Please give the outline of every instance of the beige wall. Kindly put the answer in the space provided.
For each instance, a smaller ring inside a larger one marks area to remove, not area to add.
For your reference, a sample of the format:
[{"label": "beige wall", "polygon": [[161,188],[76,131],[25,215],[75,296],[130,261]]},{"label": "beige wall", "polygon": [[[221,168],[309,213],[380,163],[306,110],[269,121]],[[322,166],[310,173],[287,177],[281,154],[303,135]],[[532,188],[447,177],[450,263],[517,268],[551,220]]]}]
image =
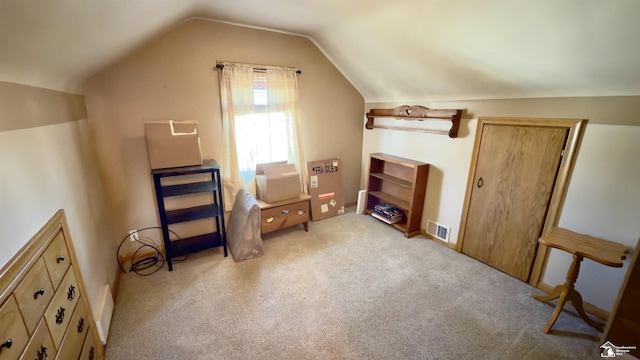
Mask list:
[{"label": "beige wall", "polygon": [[0,106],[0,131],[5,131],[30,128],[54,124],[58,124],[87,118],[87,113],[83,96],[35,87],[4,82],[0,82],[0,102],[4,106]]},{"label": "beige wall", "polygon": [[98,174],[95,155],[89,136],[87,119],[78,120],[84,111],[84,97],[49,90],[0,82],[0,178],[0,254],[0,266],[4,265],[60,208],[65,210],[74,245],[87,289],[92,312],[96,315],[102,286],[114,284],[117,268],[113,255],[115,251],[110,218],[106,210],[101,180]]},{"label": "beige wall", "polygon": [[343,178],[347,201],[355,202],[360,178],[363,98],[326,58],[311,41],[302,37],[201,20],[193,20],[185,23],[148,44],[87,81],[85,85],[86,101],[101,173],[105,182],[108,204],[113,215],[118,240],[127,234],[127,230],[159,225],[142,121],[167,119],[182,120],[198,120],[200,129],[203,156],[220,160],[222,151],[218,75],[213,69],[217,60],[296,67],[302,70],[299,80],[301,136],[306,160],[316,160],[340,156],[344,165]]},{"label": "beige wall", "polygon": [[[640,223],[637,219],[640,209],[640,163],[637,159],[640,149],[640,97],[600,97],[596,98],[565,98],[435,102],[412,103],[406,105],[423,105],[428,107],[465,109],[458,138],[451,139],[447,136],[377,129],[364,131],[361,187],[366,185],[367,157],[370,152],[385,152],[431,163],[422,224],[423,229],[429,219],[452,227],[450,243],[457,241],[477,122],[477,117],[496,116],[578,118],[589,119],[562,210],[559,225],[580,232],[625,244],[634,249],[640,233]],[[585,300],[607,311],[611,309],[627,269],[628,261],[623,269],[611,268],[585,260],[576,287],[583,295]],[[571,258],[560,251],[552,250],[542,280],[549,285],[563,284]],[[393,107],[405,104],[395,103],[367,103],[364,109]]]}]

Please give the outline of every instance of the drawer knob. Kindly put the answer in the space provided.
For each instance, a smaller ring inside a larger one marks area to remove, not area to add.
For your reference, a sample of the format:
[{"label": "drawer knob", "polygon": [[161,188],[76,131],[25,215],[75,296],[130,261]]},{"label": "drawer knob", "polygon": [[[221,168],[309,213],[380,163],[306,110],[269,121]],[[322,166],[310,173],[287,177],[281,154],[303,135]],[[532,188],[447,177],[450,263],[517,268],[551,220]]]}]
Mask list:
[{"label": "drawer knob", "polygon": [[65,260],[65,258],[63,254],[62,256],[61,256],[56,259],[57,263],[61,263],[60,262]]},{"label": "drawer knob", "polygon": [[267,224],[268,223],[271,223],[276,219],[272,216],[266,219]]},{"label": "drawer knob", "polygon": [[286,216],[289,214],[290,210],[291,209],[284,209],[283,211],[282,209],[282,213],[285,217]]},{"label": "drawer knob", "polygon": [[41,349],[38,351],[37,352],[37,360],[48,360],[47,349],[47,348],[41,345]]},{"label": "drawer knob", "polygon": [[11,348],[12,344],[12,339],[8,338],[6,342],[0,345],[0,349],[7,347],[5,348]]},{"label": "drawer knob", "polygon": [[38,295],[44,295],[45,290],[46,289],[42,288],[40,289],[34,293],[34,299],[37,299]]},{"label": "drawer knob", "polygon": [[61,307],[60,307],[57,312],[56,317],[56,324],[62,324],[62,323],[64,319],[65,312],[65,308]]},{"label": "drawer knob", "polygon": [[84,329],[84,320],[82,317],[79,321],[77,329],[78,333],[82,333]]},{"label": "drawer knob", "polygon": [[74,299],[76,294],[75,289],[76,288],[72,285],[71,284],[68,290],[67,297],[67,299],[70,301]]},{"label": "drawer knob", "polygon": [[298,216],[301,216],[305,214],[305,211],[301,209],[299,209],[298,212]]}]

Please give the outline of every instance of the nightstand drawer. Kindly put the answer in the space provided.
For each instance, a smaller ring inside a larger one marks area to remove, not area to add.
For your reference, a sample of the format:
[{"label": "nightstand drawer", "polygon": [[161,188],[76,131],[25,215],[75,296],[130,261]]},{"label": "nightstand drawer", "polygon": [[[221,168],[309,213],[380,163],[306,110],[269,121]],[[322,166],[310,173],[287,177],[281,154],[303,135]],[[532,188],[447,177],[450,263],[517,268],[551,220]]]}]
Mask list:
[{"label": "nightstand drawer", "polygon": [[73,267],[70,267],[70,271],[68,271],[55,294],[50,304],[45,313],[45,318],[51,334],[52,339],[56,348],[58,350],[63,337],[75,309],[80,295]]},{"label": "nightstand drawer", "polygon": [[307,223],[309,220],[309,201],[306,200],[296,202],[275,207],[261,210],[261,230],[262,234],[300,224]]},{"label": "nightstand drawer", "polygon": [[24,324],[16,302],[13,296],[10,296],[3,306],[0,309],[0,345],[5,345],[0,350],[0,360],[13,360],[18,359],[23,350],[27,345],[29,338],[26,328]]},{"label": "nightstand drawer", "polygon": [[62,280],[70,264],[70,258],[64,239],[64,234],[60,231],[52,242],[48,247],[43,256],[45,263],[47,269],[54,289],[56,289]]},{"label": "nightstand drawer", "polygon": [[32,335],[47,306],[52,298],[54,293],[45,265],[44,261],[41,257],[31,269],[20,284],[19,284],[14,292],[16,300],[24,319],[27,330]]}]

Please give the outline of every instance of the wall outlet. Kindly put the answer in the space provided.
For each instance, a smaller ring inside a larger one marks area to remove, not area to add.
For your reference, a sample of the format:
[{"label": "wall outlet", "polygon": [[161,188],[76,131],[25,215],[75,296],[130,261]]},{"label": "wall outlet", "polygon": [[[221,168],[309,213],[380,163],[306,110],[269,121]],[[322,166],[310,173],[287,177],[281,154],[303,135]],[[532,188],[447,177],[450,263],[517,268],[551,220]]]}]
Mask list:
[{"label": "wall outlet", "polygon": [[138,231],[136,230],[130,230],[129,233],[130,234],[129,238],[131,242],[139,241]]}]

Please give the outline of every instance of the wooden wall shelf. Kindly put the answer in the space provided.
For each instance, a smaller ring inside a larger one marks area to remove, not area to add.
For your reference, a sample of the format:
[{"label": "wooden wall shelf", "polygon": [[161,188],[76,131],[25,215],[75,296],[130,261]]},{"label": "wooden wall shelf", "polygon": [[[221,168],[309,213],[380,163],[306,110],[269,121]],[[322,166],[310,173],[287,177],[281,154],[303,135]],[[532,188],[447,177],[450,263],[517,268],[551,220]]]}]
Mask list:
[{"label": "wooden wall shelf", "polygon": [[[417,105],[413,106],[404,105],[390,109],[372,109],[366,114],[367,120],[365,127],[368,129],[380,128],[385,129],[421,132],[447,135],[451,138],[456,138],[458,132],[462,111],[458,109],[430,109],[426,107]],[[415,120],[419,121],[428,120],[436,120],[451,121],[451,126],[450,131],[415,128],[399,126],[383,126],[374,124],[374,118],[394,118],[398,120]]]}]

